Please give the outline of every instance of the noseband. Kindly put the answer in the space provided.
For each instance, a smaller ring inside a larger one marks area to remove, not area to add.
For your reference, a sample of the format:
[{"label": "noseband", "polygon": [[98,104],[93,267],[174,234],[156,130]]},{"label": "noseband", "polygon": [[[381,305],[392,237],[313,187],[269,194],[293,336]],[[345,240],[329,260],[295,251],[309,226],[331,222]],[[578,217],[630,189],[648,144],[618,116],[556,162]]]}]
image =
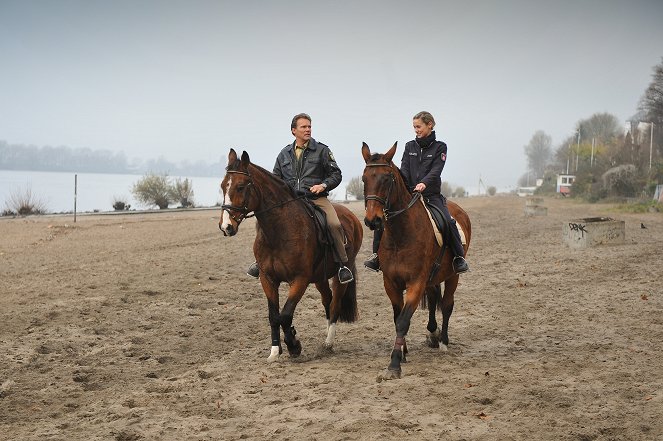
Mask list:
[{"label": "noseband", "polygon": [[[393,218],[411,208],[421,196],[421,192],[415,192],[411,200],[405,208],[391,213],[390,201],[391,193],[396,183],[396,181],[393,173],[392,171],[388,172],[390,177],[389,184],[385,198],[383,198],[377,195],[365,195],[365,209],[366,207],[367,201],[373,200],[379,203],[383,206],[383,213],[386,222],[391,218]],[[366,167],[388,167],[393,170],[392,164],[373,163],[371,164],[366,164]]]}]

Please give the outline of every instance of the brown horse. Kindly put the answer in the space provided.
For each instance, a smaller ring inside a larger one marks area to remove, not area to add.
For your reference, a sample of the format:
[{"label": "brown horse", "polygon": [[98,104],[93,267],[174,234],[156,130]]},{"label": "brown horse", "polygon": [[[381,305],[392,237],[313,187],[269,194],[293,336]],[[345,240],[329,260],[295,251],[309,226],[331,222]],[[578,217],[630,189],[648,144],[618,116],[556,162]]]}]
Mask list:
[{"label": "brown horse", "polygon": [[[440,347],[440,340],[445,350],[448,344],[448,326],[454,303],[454,294],[460,277],[452,269],[452,254],[443,250],[437,243],[432,224],[417,192],[412,195],[392,159],[396,151],[396,144],[385,154],[371,154],[369,147],[363,143],[362,154],[366,164],[363,174],[366,213],[365,222],[371,229],[380,228],[384,229],[378,253],[386,292],[392,304],[396,331],[396,338],[389,366],[379,379],[393,379],[401,377],[401,362],[405,361],[407,350],[405,339],[413,315],[419,304],[428,304],[429,311],[428,332],[428,344],[432,347]],[[453,202],[448,202],[448,210],[465,232],[467,244],[464,251],[470,246],[471,224],[467,213]],[[436,306],[442,311],[443,325],[438,329],[435,315]],[[444,296],[441,295],[440,285],[444,281]],[[432,271],[437,262],[440,266],[438,270]]]},{"label": "brown horse", "polygon": [[[257,218],[257,230],[253,248],[260,270],[260,281],[267,298],[272,344],[268,361],[275,361],[282,352],[279,327],[283,329],[286,346],[291,357],[300,355],[302,347],[292,323],[295,309],[309,284],[313,282],[321,294],[327,320],[327,336],[324,346],[328,351],[332,348],[337,322],[353,322],[357,319],[356,282],[357,275],[355,260],[363,239],[363,230],[359,219],[344,206],[334,205],[348,240],[346,249],[349,260],[347,264],[355,276],[355,280],[347,284],[340,284],[337,274],[338,264],[333,261],[333,253],[320,245],[309,202],[294,194],[293,190],[282,180],[268,171],[250,162],[249,154],[243,152],[240,161],[232,148],[229,153],[226,174],[221,185],[224,196],[223,212],[218,226],[226,236],[235,236],[243,219],[253,216]],[[290,284],[286,302],[279,313],[279,287],[282,282]],[[331,290],[329,284],[329,278],[333,278]]]}]

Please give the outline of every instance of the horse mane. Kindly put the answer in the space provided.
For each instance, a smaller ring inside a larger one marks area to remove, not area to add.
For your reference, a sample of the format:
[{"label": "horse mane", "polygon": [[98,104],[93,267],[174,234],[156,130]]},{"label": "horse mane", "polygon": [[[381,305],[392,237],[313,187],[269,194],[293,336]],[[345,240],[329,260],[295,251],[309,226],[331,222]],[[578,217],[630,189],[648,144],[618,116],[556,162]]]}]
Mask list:
[{"label": "horse mane", "polygon": [[[293,189],[282,179],[271,172],[260,166],[251,162],[249,164],[249,172],[256,171],[261,175],[263,175],[274,184],[282,188],[289,195],[294,198],[296,195]],[[234,163],[230,164],[230,162],[226,168],[226,171],[236,171],[240,169],[241,160],[237,159]]]},{"label": "horse mane", "polygon": [[[400,176],[401,180],[409,194],[412,194],[406,182],[406,180],[401,169],[392,161],[389,161],[389,166],[398,171],[398,175]],[[376,153],[372,153],[369,162],[376,162],[381,159],[383,159],[385,155],[384,154]]]}]

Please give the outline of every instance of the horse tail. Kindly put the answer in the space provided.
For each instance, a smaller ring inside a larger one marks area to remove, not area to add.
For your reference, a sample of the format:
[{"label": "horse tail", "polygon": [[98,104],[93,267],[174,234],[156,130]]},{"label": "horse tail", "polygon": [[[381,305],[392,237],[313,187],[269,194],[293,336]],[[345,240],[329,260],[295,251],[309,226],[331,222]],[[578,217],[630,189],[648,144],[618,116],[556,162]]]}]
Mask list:
[{"label": "horse tail", "polygon": [[442,313],[442,292],[441,287],[439,284],[431,287],[427,287],[425,292],[423,296],[421,297],[420,306],[421,309],[426,309],[431,307],[436,308]]},{"label": "horse tail", "polygon": [[341,301],[339,316],[339,321],[347,323],[354,323],[358,318],[357,293],[357,275],[356,266],[353,262],[349,267],[354,276],[354,280],[348,283]]}]

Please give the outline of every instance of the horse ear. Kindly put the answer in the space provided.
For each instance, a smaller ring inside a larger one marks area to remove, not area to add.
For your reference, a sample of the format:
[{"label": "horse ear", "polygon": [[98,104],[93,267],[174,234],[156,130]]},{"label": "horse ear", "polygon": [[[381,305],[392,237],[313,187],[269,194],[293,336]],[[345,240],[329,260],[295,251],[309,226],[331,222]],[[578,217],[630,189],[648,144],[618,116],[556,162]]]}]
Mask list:
[{"label": "horse ear", "polygon": [[369,146],[364,142],[363,141],[362,150],[362,155],[366,163],[368,163],[371,154]]},{"label": "horse ear", "polygon": [[250,161],[249,154],[245,151],[243,151],[241,158],[241,165],[243,168],[247,168],[250,163]]},{"label": "horse ear", "polygon": [[234,149],[231,148],[228,155],[228,165],[230,165],[236,162],[237,158],[237,155]]},{"label": "horse ear", "polygon": [[396,151],[397,146],[397,142],[394,143],[394,144],[384,156],[384,159],[389,163],[391,162]]}]

